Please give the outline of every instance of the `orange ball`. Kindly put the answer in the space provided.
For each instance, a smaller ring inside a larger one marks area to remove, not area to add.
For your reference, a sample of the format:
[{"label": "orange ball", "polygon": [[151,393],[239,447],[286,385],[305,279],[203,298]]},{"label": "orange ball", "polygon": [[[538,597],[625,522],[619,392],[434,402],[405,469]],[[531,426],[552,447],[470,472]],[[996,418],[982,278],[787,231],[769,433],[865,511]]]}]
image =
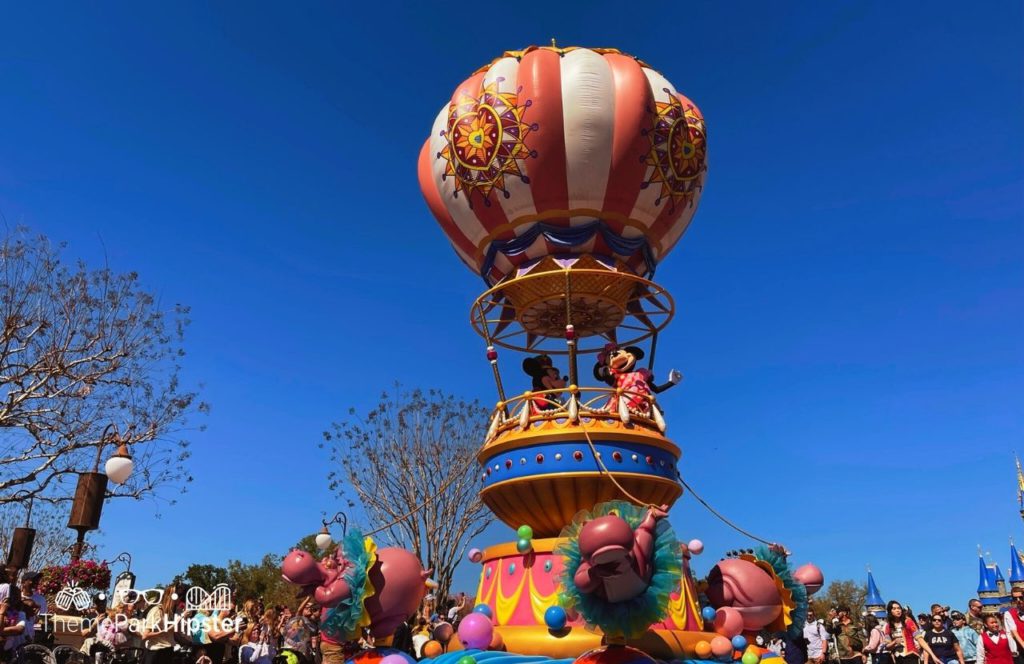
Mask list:
[{"label": "orange ball", "polygon": [[733,647],[730,639],[720,635],[713,638],[710,644],[712,654],[718,657],[724,657],[724,656],[733,654]]},{"label": "orange ball", "polygon": [[488,650],[503,650],[504,646],[503,639],[500,633],[496,630],[494,630],[492,636],[491,641],[488,647]]},{"label": "orange ball", "polygon": [[710,643],[705,640],[700,640],[695,645],[695,653],[699,658],[704,659],[709,658],[713,652]]},{"label": "orange ball", "polygon": [[437,640],[429,640],[422,646],[422,653],[423,657],[432,658],[441,655],[443,651],[442,645]]}]

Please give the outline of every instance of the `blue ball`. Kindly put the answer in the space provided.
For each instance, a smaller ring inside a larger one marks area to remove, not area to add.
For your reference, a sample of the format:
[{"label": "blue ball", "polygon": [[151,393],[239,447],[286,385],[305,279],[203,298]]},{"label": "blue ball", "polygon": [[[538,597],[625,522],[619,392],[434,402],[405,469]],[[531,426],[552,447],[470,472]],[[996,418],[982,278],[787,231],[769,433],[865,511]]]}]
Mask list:
[{"label": "blue ball", "polygon": [[544,616],[545,623],[550,630],[557,631],[563,630],[567,622],[567,616],[566,612],[561,606],[553,605],[546,609]]},{"label": "blue ball", "polygon": [[519,553],[525,553],[529,552],[532,548],[532,543],[530,539],[524,538],[520,538],[517,542],[516,548]]},{"label": "blue ball", "polygon": [[716,615],[716,611],[713,607],[707,606],[700,611],[702,616],[705,621],[713,621]]},{"label": "blue ball", "polygon": [[738,635],[732,638],[731,642],[734,649],[742,651],[747,647],[747,642],[746,638],[741,635]]},{"label": "blue ball", "polygon": [[481,603],[474,607],[473,612],[482,614],[488,617],[488,618],[492,618],[492,611],[489,605]]}]

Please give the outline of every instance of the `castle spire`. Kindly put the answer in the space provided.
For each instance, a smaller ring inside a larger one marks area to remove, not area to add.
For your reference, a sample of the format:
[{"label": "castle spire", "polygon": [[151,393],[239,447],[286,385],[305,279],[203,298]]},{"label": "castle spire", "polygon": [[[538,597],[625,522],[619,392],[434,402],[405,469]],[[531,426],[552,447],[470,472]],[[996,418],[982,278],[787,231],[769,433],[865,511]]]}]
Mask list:
[{"label": "castle spire", "polygon": [[1002,603],[1002,599],[997,587],[994,572],[986,563],[979,546],[978,560],[979,558],[979,574],[978,597],[982,604],[983,611],[986,615],[999,613]]},{"label": "castle spire", "polygon": [[865,609],[868,613],[881,619],[886,616],[885,604],[881,596],[874,579],[870,567],[867,568],[867,596],[865,602]]},{"label": "castle spire", "polygon": [[1011,589],[1019,589],[1024,588],[1024,562],[1021,558],[1011,537],[1010,544],[1010,580]]}]

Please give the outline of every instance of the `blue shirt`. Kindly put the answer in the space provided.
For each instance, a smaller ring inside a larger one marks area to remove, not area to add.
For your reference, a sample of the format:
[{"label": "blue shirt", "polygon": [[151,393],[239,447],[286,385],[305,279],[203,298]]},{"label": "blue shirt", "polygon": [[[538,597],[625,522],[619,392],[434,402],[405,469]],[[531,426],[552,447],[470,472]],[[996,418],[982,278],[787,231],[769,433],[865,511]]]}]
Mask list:
[{"label": "blue shirt", "polygon": [[958,628],[952,630],[959,641],[963,654],[964,660],[976,660],[979,636],[973,629],[965,625],[965,626]]}]

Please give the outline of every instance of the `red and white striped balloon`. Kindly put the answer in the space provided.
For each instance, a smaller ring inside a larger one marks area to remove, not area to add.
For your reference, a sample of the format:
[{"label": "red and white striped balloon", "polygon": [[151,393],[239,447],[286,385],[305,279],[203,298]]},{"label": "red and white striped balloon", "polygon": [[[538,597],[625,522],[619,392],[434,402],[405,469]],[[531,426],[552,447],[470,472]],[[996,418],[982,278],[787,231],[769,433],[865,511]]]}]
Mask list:
[{"label": "red and white striped balloon", "polygon": [[504,54],[463,82],[439,113],[418,160],[419,181],[426,201],[462,260],[493,284],[522,264],[550,254],[595,254],[619,258],[643,276],[672,249],[688,226],[700,198],[706,173],[705,124],[698,108],[660,74],[634,58],[613,49],[534,47]]}]

